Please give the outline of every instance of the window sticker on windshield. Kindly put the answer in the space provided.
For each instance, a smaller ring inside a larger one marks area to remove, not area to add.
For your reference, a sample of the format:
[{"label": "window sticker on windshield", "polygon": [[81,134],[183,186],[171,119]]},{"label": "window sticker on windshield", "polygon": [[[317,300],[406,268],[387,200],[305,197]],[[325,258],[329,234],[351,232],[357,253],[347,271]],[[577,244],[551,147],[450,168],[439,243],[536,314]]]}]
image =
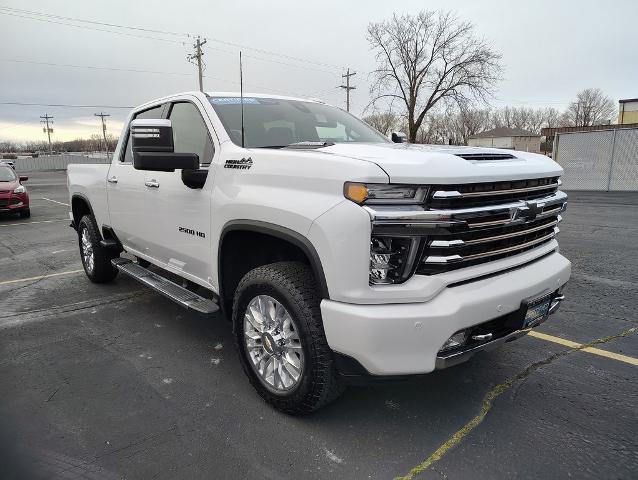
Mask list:
[{"label": "window sticker on windshield", "polygon": [[[238,104],[242,103],[241,97],[214,97],[209,100],[213,104],[225,105]],[[258,104],[260,103],[258,99],[253,97],[243,97],[243,104]]]}]

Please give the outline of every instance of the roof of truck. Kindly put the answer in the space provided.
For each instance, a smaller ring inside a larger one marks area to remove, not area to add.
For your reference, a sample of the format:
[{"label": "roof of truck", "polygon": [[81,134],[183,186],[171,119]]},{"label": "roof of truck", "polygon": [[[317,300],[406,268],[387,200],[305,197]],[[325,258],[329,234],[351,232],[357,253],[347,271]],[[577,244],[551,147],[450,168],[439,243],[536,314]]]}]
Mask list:
[{"label": "roof of truck", "polygon": [[[319,99],[288,96],[262,93],[244,92],[243,95],[244,98],[270,98],[286,100],[293,100],[317,103],[326,103]],[[176,97],[187,95],[201,95],[202,92],[196,91],[185,91],[176,93],[163,97],[150,100],[134,108],[134,111],[146,108],[151,105],[155,105],[163,102],[170,101]],[[204,92],[205,96],[217,98],[226,97],[236,98],[241,96],[241,92]]]},{"label": "roof of truck", "polygon": [[[270,98],[290,100],[305,101],[309,102],[322,103],[319,99],[313,98],[308,98],[292,96],[273,94],[262,93],[244,92],[242,97],[265,98]],[[242,93],[238,92],[205,92],[207,96],[214,97],[240,97]]]}]

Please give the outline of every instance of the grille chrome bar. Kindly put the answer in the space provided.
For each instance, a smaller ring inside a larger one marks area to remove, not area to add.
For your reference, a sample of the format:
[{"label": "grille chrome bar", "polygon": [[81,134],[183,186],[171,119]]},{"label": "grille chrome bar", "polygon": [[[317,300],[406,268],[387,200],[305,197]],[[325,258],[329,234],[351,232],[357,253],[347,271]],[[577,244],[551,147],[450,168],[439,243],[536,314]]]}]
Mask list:
[{"label": "grille chrome bar", "polygon": [[427,264],[442,264],[479,259],[480,259],[512,252],[530,247],[545,242],[554,238],[559,230],[555,227],[551,234],[517,245],[500,249],[464,256],[463,257],[457,254],[448,256],[429,256],[422,261]]},{"label": "grille chrome bar", "polygon": [[[412,206],[364,206],[374,224],[381,224],[388,223],[393,224],[400,223],[415,224],[419,223],[428,224],[442,224],[446,225],[455,224],[466,224],[468,219],[488,218],[499,214],[510,214],[514,210],[525,207],[529,204],[534,204],[545,207],[543,213],[549,213],[546,207],[556,206],[556,210],[562,209],[567,200],[567,195],[560,190],[548,196],[530,201],[517,201],[496,205],[451,209],[433,210]],[[506,223],[511,223],[517,221],[510,219]]]},{"label": "grille chrome bar", "polygon": [[462,246],[479,244],[522,236],[556,226],[559,221],[555,219],[555,221],[532,228],[516,232],[474,239],[465,241],[461,239],[447,240],[434,240],[430,243],[430,247],[435,248],[446,248],[458,246]]},{"label": "grille chrome bar", "polygon": [[550,184],[516,189],[496,190],[492,190],[462,193],[457,191],[442,191],[444,190],[435,191],[432,197],[436,199],[446,198],[463,199],[461,198],[479,197],[510,194],[515,193],[531,192],[535,191],[546,190],[559,187],[559,182]]}]

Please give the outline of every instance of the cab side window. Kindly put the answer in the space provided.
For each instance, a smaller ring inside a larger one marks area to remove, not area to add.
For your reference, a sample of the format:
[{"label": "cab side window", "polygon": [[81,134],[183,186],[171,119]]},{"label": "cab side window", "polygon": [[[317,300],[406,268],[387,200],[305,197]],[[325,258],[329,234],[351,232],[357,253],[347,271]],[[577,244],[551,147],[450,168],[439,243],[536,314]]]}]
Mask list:
[{"label": "cab side window", "polygon": [[[133,116],[132,120],[139,119],[159,119],[163,118],[164,105],[160,105],[144,111],[138,113]],[[130,137],[130,130],[127,134],[128,136],[125,148],[125,152],[123,157],[121,159],[122,162],[127,163],[132,163],[133,158],[132,151],[132,143]]]},{"label": "cab side window", "polygon": [[214,147],[209,134],[208,129],[201,116],[198,109],[194,104],[186,102],[174,103],[169,116],[172,124],[174,147],[175,153],[194,153],[199,156],[200,166],[209,166],[212,160],[214,152]]}]

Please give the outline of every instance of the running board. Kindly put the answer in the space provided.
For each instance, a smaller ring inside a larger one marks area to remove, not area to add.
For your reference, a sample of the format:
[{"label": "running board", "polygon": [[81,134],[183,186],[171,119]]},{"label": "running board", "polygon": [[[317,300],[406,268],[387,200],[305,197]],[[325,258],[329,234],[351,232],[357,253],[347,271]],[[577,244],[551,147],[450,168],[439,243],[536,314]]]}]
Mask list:
[{"label": "running board", "polygon": [[122,258],[114,258],[111,263],[121,272],[130,276],[145,285],[177,303],[185,308],[206,314],[210,314],[218,311],[219,307],[213,300],[205,298],[151,271],[128,259]]}]

